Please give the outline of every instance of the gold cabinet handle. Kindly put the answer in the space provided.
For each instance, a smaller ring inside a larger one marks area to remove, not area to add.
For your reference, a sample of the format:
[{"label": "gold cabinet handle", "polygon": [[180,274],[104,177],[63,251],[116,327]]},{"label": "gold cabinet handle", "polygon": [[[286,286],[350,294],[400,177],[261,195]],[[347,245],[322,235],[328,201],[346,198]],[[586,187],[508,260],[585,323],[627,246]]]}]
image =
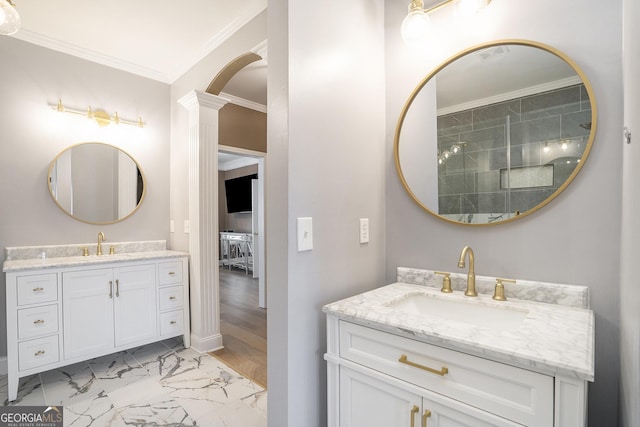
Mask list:
[{"label": "gold cabinet handle", "polygon": [[424,370],[437,375],[442,376],[448,374],[448,368],[443,367],[439,370],[422,365],[408,360],[406,355],[402,354],[398,360],[399,362],[419,369]]},{"label": "gold cabinet handle", "polygon": [[171,296],[170,295],[169,300],[175,300],[176,298],[176,296]]},{"label": "gold cabinet handle", "polygon": [[177,321],[174,320],[170,321],[171,326],[172,325],[177,323],[175,322]]},{"label": "gold cabinet handle", "polygon": [[170,271],[169,273],[168,271],[168,275],[172,276],[176,274],[174,271]]},{"label": "gold cabinet handle", "polygon": [[113,298],[113,282],[111,281],[109,281],[109,298]]},{"label": "gold cabinet handle", "polygon": [[116,297],[119,297],[119,281],[120,280],[116,279]]},{"label": "gold cabinet handle", "polygon": [[411,427],[415,427],[415,413],[416,415],[419,411],[419,407],[415,405],[414,405],[411,411],[411,419],[410,417],[411,422],[411,424],[410,422]]},{"label": "gold cabinet handle", "polygon": [[36,356],[40,356],[45,354],[45,351],[44,350],[40,350],[38,351],[33,355]]},{"label": "gold cabinet handle", "polygon": [[37,288],[33,288],[33,292],[40,292],[44,290],[44,288],[42,287],[35,287]]},{"label": "gold cabinet handle", "polygon": [[35,324],[41,324],[45,323],[45,320],[41,319],[38,319],[33,322]]},{"label": "gold cabinet handle", "polygon": [[431,411],[426,409],[422,417],[422,427],[427,427],[427,418],[431,417]]}]

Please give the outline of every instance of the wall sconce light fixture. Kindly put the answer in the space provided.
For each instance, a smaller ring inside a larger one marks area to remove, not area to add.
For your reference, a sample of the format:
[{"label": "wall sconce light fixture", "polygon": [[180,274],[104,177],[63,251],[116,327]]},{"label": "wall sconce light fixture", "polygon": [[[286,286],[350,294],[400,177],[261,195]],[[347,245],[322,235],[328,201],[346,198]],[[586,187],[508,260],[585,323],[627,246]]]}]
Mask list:
[{"label": "wall sconce light fixture", "polygon": [[13,34],[17,32],[21,24],[20,17],[15,7],[15,6],[11,0],[0,0],[0,34],[5,35],[9,35]]},{"label": "wall sconce light fixture", "polygon": [[402,39],[408,44],[415,44],[425,39],[428,30],[429,22],[429,14],[452,2],[457,4],[459,14],[465,16],[469,16],[477,12],[489,4],[492,0],[445,0],[427,9],[424,8],[424,0],[412,0],[408,7],[408,14],[404,19],[401,28]]},{"label": "wall sconce light fixture", "polygon": [[56,105],[50,105],[51,108],[58,112],[64,112],[84,116],[97,122],[99,126],[103,127],[112,124],[123,124],[135,126],[142,128],[145,124],[140,116],[137,121],[128,120],[120,118],[117,112],[112,116],[102,110],[93,110],[90,105],[86,111],[68,108],[63,105],[60,99]]}]

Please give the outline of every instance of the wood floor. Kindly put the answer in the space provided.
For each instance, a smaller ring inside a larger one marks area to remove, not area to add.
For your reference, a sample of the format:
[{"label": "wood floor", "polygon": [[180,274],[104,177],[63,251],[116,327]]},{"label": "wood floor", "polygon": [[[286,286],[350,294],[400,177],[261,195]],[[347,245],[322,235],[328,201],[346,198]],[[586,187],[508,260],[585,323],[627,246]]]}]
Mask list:
[{"label": "wood floor", "polygon": [[239,270],[229,270],[221,268],[219,272],[220,280],[219,292],[220,302],[221,331],[223,338],[224,348],[210,354],[219,359],[240,373],[266,388],[267,384],[267,310],[258,307],[258,280]]}]

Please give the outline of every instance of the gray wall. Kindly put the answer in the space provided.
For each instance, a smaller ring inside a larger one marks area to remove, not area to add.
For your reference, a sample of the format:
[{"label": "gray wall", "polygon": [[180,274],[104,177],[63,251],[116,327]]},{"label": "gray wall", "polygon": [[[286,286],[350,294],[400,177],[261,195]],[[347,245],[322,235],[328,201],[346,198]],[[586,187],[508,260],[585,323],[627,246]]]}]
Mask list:
[{"label": "gray wall", "polygon": [[[268,324],[269,426],[326,426],[326,362],[322,359],[326,349],[325,317],[320,308],[325,304],[381,285],[384,274],[384,11],[382,0],[329,0],[322,2],[303,2],[276,0],[269,2],[268,152],[266,169]],[[313,251],[296,252],[296,221],[298,217],[313,217]],[[359,218],[370,218],[371,243],[361,245],[358,241]]]},{"label": "gray wall", "polygon": [[[419,53],[404,47],[399,37],[401,20],[406,13],[406,4],[387,0],[387,101],[386,282],[394,281],[396,266],[420,267],[457,272],[456,261],[463,246],[472,245],[476,255],[476,273],[486,275],[586,285],[591,288],[591,300],[596,319],[595,382],[589,389],[589,419],[592,426],[615,426],[617,420],[619,365],[619,285],[621,192],[621,175],[622,157],[620,147],[622,122],[621,47],[621,1],[601,2],[594,0],[541,0],[528,2],[494,1],[484,15],[472,25],[449,25],[450,12],[446,8],[433,15],[431,20],[435,32],[431,41]],[[570,186],[560,196],[539,212],[509,224],[475,228],[445,223],[427,214],[414,204],[401,185],[393,165],[392,145],[395,126],[404,101],[421,78],[437,65],[456,52],[485,40],[517,38],[539,41],[558,48],[578,63],[593,84],[598,111],[598,129],[592,152],[583,169]]]},{"label": "gray wall", "polygon": [[[0,121],[0,246],[0,262],[4,261],[4,247],[9,246],[97,242],[97,232],[102,231],[106,234],[107,242],[158,239],[168,239],[169,197],[169,85],[163,84],[4,36],[0,40],[0,77],[2,95]],[[146,197],[139,211],[121,223],[102,226],[86,224],[69,217],[56,206],[49,194],[47,186],[48,167],[53,158],[70,145],[88,141],[106,142],[121,148],[138,161],[146,176],[148,187]],[[112,114],[116,110],[121,118],[136,119],[140,114],[148,125],[142,129],[128,126],[99,128],[96,123],[77,116],[56,113],[48,107],[48,103],[55,104],[60,97],[69,107],[86,109],[89,104],[95,109],[101,108]],[[0,295],[0,354],[6,354],[4,290]],[[0,288],[4,289],[5,277],[1,275]]]},{"label": "gray wall", "polygon": [[640,309],[640,287],[638,283],[638,275],[637,244],[640,240],[640,222],[637,217],[640,210],[640,170],[638,166],[640,159],[640,60],[638,53],[638,41],[640,41],[640,27],[636,24],[640,18],[640,3],[635,0],[624,0],[623,58],[624,90],[624,122],[634,137],[631,144],[623,144],[623,176],[622,251],[620,289],[621,313],[621,352],[621,393],[620,398],[621,414],[620,425],[630,427],[640,427]]}]

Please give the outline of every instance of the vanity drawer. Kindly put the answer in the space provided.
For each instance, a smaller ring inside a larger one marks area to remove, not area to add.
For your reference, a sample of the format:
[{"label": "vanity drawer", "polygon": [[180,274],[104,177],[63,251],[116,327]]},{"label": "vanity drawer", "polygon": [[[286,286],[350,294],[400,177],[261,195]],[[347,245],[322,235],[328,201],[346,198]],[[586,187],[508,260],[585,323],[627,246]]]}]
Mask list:
[{"label": "vanity drawer", "polygon": [[184,317],[183,310],[177,310],[175,311],[168,312],[160,315],[160,330],[161,336],[172,336],[179,335],[183,330],[183,321]]},{"label": "vanity drawer", "polygon": [[23,371],[56,362],[59,360],[59,343],[57,334],[52,336],[26,341],[18,344],[19,369]]},{"label": "vanity drawer", "polygon": [[159,285],[164,285],[178,283],[183,282],[182,261],[173,261],[169,262],[159,263],[158,267],[159,269]]},{"label": "vanity drawer", "polygon": [[24,339],[31,338],[58,332],[58,307],[56,303],[52,305],[40,306],[18,310],[18,339]]},{"label": "vanity drawer", "polygon": [[[343,321],[340,321],[340,357],[441,394],[525,425],[553,425],[554,386],[553,377],[477,357]],[[424,367],[432,369],[438,373],[427,371]],[[401,362],[401,358],[407,361]]]},{"label": "vanity drawer", "polygon": [[19,306],[54,301],[58,299],[57,274],[55,273],[45,274],[25,276],[17,276],[17,302]]},{"label": "vanity drawer", "polygon": [[171,287],[160,288],[159,295],[160,300],[159,303],[159,307],[160,311],[182,308],[183,304],[183,290],[182,286],[171,286]]}]

